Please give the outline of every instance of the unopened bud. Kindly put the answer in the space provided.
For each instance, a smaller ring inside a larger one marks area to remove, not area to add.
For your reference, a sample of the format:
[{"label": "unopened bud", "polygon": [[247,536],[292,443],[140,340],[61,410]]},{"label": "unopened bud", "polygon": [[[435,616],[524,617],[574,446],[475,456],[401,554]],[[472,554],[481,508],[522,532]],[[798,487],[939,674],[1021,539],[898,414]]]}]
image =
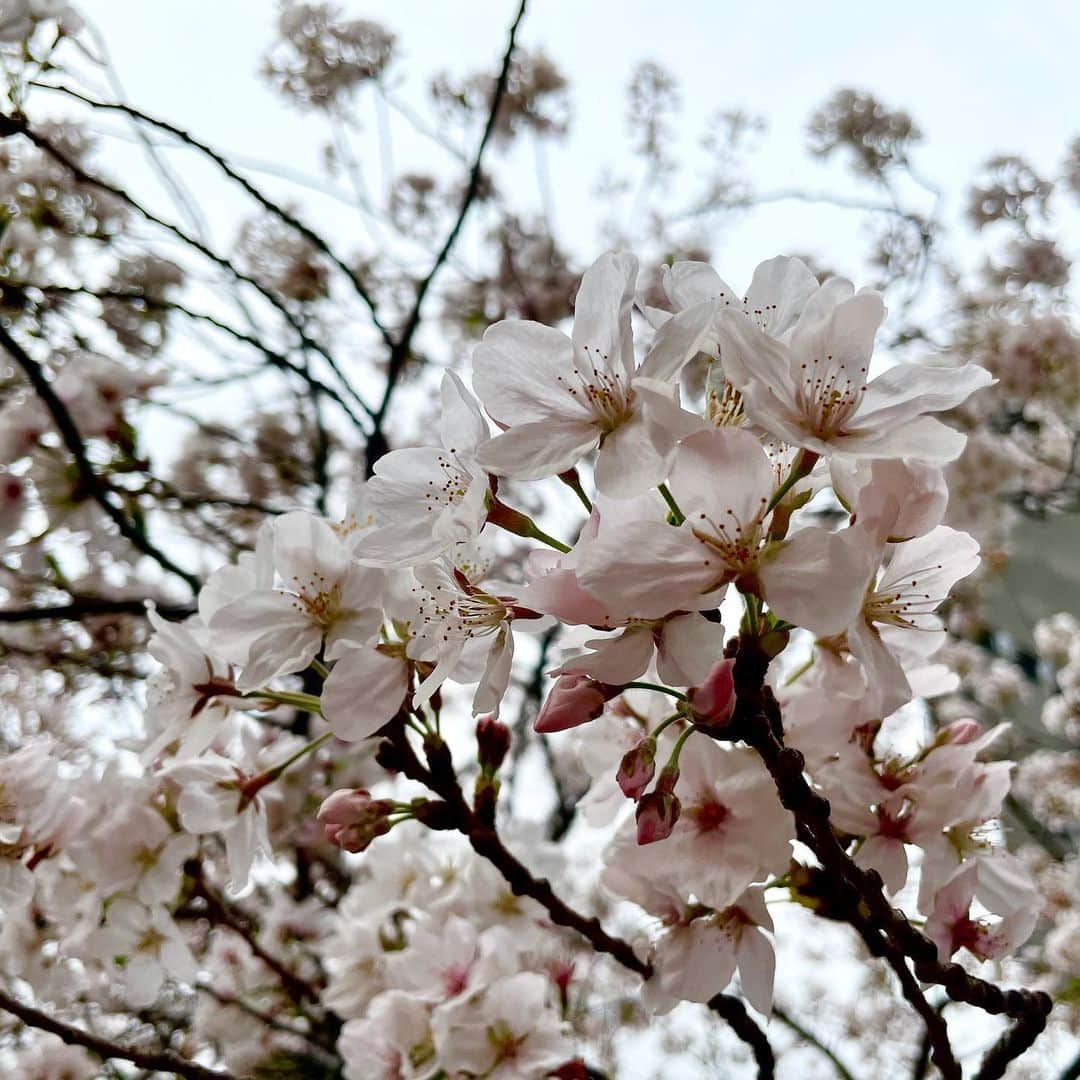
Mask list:
[{"label": "unopened bud", "polygon": [[393,812],[395,805],[392,800],[376,800],[364,789],[339,789],[331,794],[321,805],[317,816],[324,826],[326,838],[332,844],[350,852],[358,852],[366,849],[375,838],[388,832],[391,826],[387,818]]},{"label": "unopened bud", "polygon": [[492,775],[500,768],[510,748],[511,734],[509,727],[492,716],[488,715],[479,717],[476,726],[476,735],[478,747],[478,761],[483,772]]},{"label": "unopened bud", "polygon": [[939,733],[937,740],[939,744],[949,744],[958,745],[971,743],[982,735],[982,727],[973,719],[961,719],[950,724]]},{"label": "unopened bud", "polygon": [[702,684],[689,690],[687,696],[694,713],[695,721],[699,726],[710,727],[722,727],[729,722],[733,714],[736,702],[736,696],[734,684],[734,659],[724,659],[715,664]]},{"label": "unopened bud", "polygon": [[541,733],[558,732],[581,725],[600,716],[606,700],[613,695],[607,692],[609,688],[584,675],[567,674],[560,676],[544,701],[534,724],[534,729]]},{"label": "unopened bud", "polygon": [[638,803],[636,812],[637,832],[637,844],[642,845],[653,843],[669,837],[681,814],[681,804],[677,797],[671,793],[655,791],[641,798]]},{"label": "unopened bud", "polygon": [[624,755],[620,763],[616,778],[620,788],[625,796],[636,801],[640,798],[655,774],[655,758],[657,747],[656,739],[650,736],[641,740]]}]

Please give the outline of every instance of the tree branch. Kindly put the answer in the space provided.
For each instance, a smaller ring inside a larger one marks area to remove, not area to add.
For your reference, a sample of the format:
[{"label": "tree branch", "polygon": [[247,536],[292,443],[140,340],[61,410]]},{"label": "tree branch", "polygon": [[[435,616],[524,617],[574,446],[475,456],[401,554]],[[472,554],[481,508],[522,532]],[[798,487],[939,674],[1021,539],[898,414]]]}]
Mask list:
[{"label": "tree branch", "polygon": [[832,1050],[819,1038],[806,1028],[797,1020],[783,1009],[774,1005],[771,1015],[786,1026],[801,1039],[824,1055],[833,1065],[838,1075],[844,1080],[855,1080],[854,1076]]},{"label": "tree branch", "polygon": [[23,370],[35,391],[48,409],[65,445],[73,458],[82,484],[88,496],[98,503],[120,532],[136,549],[154,559],[162,568],[183,579],[193,592],[197,592],[200,586],[199,578],[180,567],[167,555],[154,545],[120,508],[112,503],[107,485],[96,473],[86,455],[85,443],[66,406],[56,394],[41,367],[10,334],[0,320],[0,343]]},{"label": "tree branch", "polygon": [[[105,615],[121,615],[146,616],[150,601],[138,598],[122,599],[95,596],[77,596],[65,604],[16,609],[0,609],[0,624],[53,620],[63,620],[78,621],[88,616]],[[155,609],[162,617],[174,620],[181,620],[195,613],[195,605],[158,604]]]},{"label": "tree branch", "polygon": [[234,1080],[233,1074],[204,1067],[168,1051],[144,1051],[117,1044],[74,1026],[55,1019],[44,1012],[23,1004],[0,988],[0,1008],[19,1018],[26,1025],[55,1035],[68,1045],[82,1046],[105,1061],[112,1059],[127,1061],[143,1069],[169,1073],[194,1080]]},{"label": "tree branch", "polygon": [[[390,724],[375,759],[385,768],[422,783],[445,801],[427,804],[431,811],[420,818],[429,828],[458,831],[467,838],[474,851],[487,860],[497,869],[516,896],[527,896],[543,906],[554,923],[574,930],[587,940],[596,952],[609,955],[622,966],[648,980],[653,972],[652,965],[638,957],[629,943],[606,932],[597,918],[584,916],[559,898],[547,879],[537,878],[507,850],[494,827],[486,823],[467,803],[458,780],[449,749],[440,739],[432,738],[425,742],[426,768],[415,754],[402,722]],[[772,1080],[774,1059],[767,1037],[737,998],[720,993],[710,1000],[708,1007],[728,1022],[738,1037],[750,1046],[757,1062],[759,1080]]]},{"label": "tree branch", "polygon": [[121,112],[133,119],[150,125],[168,133],[213,161],[226,176],[244,189],[259,205],[295,230],[324,255],[347,277],[357,294],[368,308],[373,324],[387,346],[392,348],[394,343],[389,331],[380,320],[374,298],[356,272],[335,253],[326,240],[293,214],[273,201],[250,181],[236,170],[221,153],[183,129],[126,104],[100,101],[85,95],[69,87],[35,81],[34,86],[63,93],[95,109]]},{"label": "tree branch", "polygon": [[421,310],[426,296],[439,272],[447,260],[480,189],[483,158],[495,126],[507,87],[519,27],[525,15],[527,0],[520,0],[516,16],[510,28],[500,71],[496,81],[486,124],[477,148],[457,216],[427,274],[418,285],[413,304],[397,340],[391,350],[383,396],[373,415],[374,430],[369,440],[368,469],[370,473],[375,461],[388,449],[382,428],[398,382],[411,353],[411,343],[421,319]]},{"label": "tree branch", "polygon": [[235,280],[251,287],[278,311],[296,334],[302,347],[315,352],[323,358],[341,383],[346,392],[366,414],[372,416],[372,410],[354,389],[326,348],[309,336],[303,323],[274,292],[254,277],[241,271],[231,260],[219,254],[207,245],[178,226],[159,217],[144,207],[125,190],[88,172],[78,163],[30,126],[24,117],[0,114],[0,138],[20,134],[67,169],[77,181],[110,194],[150,223],[172,234],[212,263],[230,274]]},{"label": "tree branch", "polygon": [[[1020,990],[1007,991],[969,975],[959,964],[938,962],[936,946],[889,903],[879,874],[859,868],[850,858],[831,827],[829,801],[813,791],[804,776],[805,761],[800,751],[784,746],[782,721],[779,706],[765,680],[770,660],[755,637],[743,634],[728,651],[735,656],[734,675],[737,705],[723,739],[743,739],[757,751],[775,783],[781,802],[795,817],[799,838],[813,850],[834,890],[832,902],[861,936],[874,955],[883,956],[899,979],[904,996],[923,1019],[932,1049],[931,1060],[948,1080],[959,1080],[961,1073],[948,1039],[947,1027],[941,1015],[926,1000],[917,981],[942,985],[952,1000],[967,1003],[992,1014],[1005,1013],[1017,1023],[989,1053],[977,1080],[993,1080],[1008,1063],[1027,1049],[1043,1028],[1053,1003],[1047,993]],[[914,975],[906,961],[913,961]]]}]

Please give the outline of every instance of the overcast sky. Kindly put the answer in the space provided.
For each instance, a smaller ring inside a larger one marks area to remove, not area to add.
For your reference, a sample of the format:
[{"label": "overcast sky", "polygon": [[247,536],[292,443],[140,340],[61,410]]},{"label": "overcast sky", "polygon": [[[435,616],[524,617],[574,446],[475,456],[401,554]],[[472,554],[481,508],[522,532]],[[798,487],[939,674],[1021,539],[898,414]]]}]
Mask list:
[{"label": "overcast sky", "polygon": [[[549,151],[558,233],[584,259],[597,251],[591,193],[604,167],[626,165],[625,87],[634,64],[652,58],[677,73],[682,82],[687,140],[717,108],[741,107],[769,118],[770,129],[754,166],[762,186],[835,187],[837,172],[805,158],[803,129],[809,112],[840,84],[870,89],[889,103],[909,109],[928,137],[917,159],[924,172],[951,194],[953,207],[976,166],[994,151],[1020,151],[1047,173],[1056,169],[1069,139],[1080,132],[1080,81],[1075,48],[1080,38],[1080,5],[1063,0],[1040,2],[1035,18],[1007,0],[957,4],[912,0],[902,5],[773,3],[765,6],[691,0],[681,2],[533,0],[520,37],[525,46],[545,48],[574,85],[574,121],[570,137]],[[83,0],[79,7],[102,29],[131,99],[239,155],[287,162],[315,171],[326,133],[315,119],[285,108],[254,73],[271,35],[277,5],[268,0],[159,0],[153,3]],[[380,19],[399,35],[401,96],[423,107],[425,78],[440,68],[460,73],[496,67],[516,0],[344,0],[348,13]],[[857,247],[859,222],[788,204],[751,216],[724,237],[723,269],[737,287],[758,260],[782,250],[821,250],[820,224],[826,221],[839,268]],[[424,139],[410,139],[398,129],[394,143],[395,167],[449,165]],[[357,117],[368,128],[361,145],[375,147],[373,102],[361,97]],[[518,167],[532,172],[530,153]]]}]

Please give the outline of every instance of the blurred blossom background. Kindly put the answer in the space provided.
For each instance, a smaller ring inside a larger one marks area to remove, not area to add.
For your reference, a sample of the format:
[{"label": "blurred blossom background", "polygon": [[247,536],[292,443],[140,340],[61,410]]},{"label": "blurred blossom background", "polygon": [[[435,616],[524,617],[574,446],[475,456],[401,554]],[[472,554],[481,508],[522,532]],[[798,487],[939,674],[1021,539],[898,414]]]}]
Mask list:
[{"label": "blurred blossom background", "polygon": [[[626,247],[641,258],[643,301],[663,307],[660,267],[681,258],[708,261],[738,289],[761,261],[781,252],[883,292],[890,313],[878,341],[878,364],[929,357],[980,363],[998,379],[947,418],[970,435],[966,453],[949,468],[949,523],[977,536],[985,562],[949,602],[944,662],[959,676],[955,690],[910,707],[910,725],[934,731],[961,717],[1013,725],[993,753],[1018,762],[999,837],[1029,866],[1044,896],[1038,931],[1014,958],[971,967],[987,977],[1047,990],[1057,1003],[1043,1043],[1006,1073],[1017,1080],[1080,1076],[1080,914],[1076,863],[1080,722],[1080,331],[1076,307],[1080,250],[1080,6],[1059,1],[1020,11],[1015,4],[770,5],[533,0],[521,26],[518,52],[460,236],[417,313],[412,302],[460,209],[515,6],[503,0],[359,2],[282,6],[263,0],[127,3],[81,0],[82,46],[65,40],[36,80],[134,107],[215,149],[272,200],[328,238],[391,328],[416,315],[411,352],[391,360],[365,304],[329,260],[175,133],[37,86],[16,103],[76,158],[253,279],[333,351],[304,361],[345,403],[317,392],[315,411],[273,357],[283,346],[263,298],[222,283],[220,268],[110,195],[65,201],[24,146],[1,142],[0,211],[11,230],[0,243],[0,308],[57,350],[56,374],[85,350],[139,360],[129,383],[98,382],[104,416],[95,463],[114,469],[128,509],[183,568],[200,577],[252,546],[263,514],[296,506],[340,517],[351,484],[383,449],[423,442],[434,418],[443,371],[468,373],[471,352],[488,325],[503,318],[566,321],[581,274],[601,251]],[[136,564],[81,519],[87,497],[64,470],[21,456],[36,434],[6,415],[0,520],[7,536],[0,593],[6,611],[72,605],[70,619],[0,619],[0,726],[12,747],[38,730],[103,744],[136,732],[149,664],[142,615],[94,601],[106,595],[187,611],[192,597],[160,565]],[[898,1008],[885,974],[862,956],[853,934],[791,905],[778,912],[778,1011],[770,1023],[783,1077],[930,1077],[918,1020]],[[625,1078],[753,1076],[744,1047],[684,1007],[653,1023],[630,1001],[588,1031],[609,1075]],[[515,751],[514,810],[538,832],[565,834],[587,780],[568,742],[528,742],[549,652],[523,648],[511,694],[526,748]],[[995,1019],[949,1004],[959,1049],[972,1061],[1000,1033]],[[507,484],[522,508],[558,525],[562,512]],[[571,831],[582,865],[595,854],[595,841]],[[16,1055],[7,1075],[42,1076]],[[380,410],[366,453],[366,408]],[[15,398],[9,373],[0,405]]]}]

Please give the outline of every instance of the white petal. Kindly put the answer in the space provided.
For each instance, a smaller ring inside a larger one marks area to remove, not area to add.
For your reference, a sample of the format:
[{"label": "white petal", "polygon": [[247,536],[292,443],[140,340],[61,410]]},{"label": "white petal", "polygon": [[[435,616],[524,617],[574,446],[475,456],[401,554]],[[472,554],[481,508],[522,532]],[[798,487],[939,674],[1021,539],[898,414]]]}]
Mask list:
[{"label": "white petal", "polygon": [[583,550],[578,575],[581,585],[602,602],[640,618],[660,618],[674,611],[699,608],[704,590],[720,578],[723,568],[718,559],[713,558],[688,529],[673,527],[663,522],[632,522],[601,536]]},{"label": "white petal", "polygon": [[716,305],[712,301],[695,306],[677,314],[666,322],[656,334],[652,347],[639,369],[639,376],[667,381],[677,378],[686,364],[701,352],[714,353],[716,348]]},{"label": "white petal", "polygon": [[855,621],[862,606],[866,590],[876,569],[877,552],[859,530],[849,528],[834,532],[811,526],[800,531],[777,548],[771,548],[761,560],[759,573],[769,607],[779,616],[820,636],[830,636],[844,631]]},{"label": "white petal", "polygon": [[775,974],[775,953],[772,945],[764,933],[757,929],[747,927],[742,933],[737,951],[737,958],[741,989],[748,1002],[759,1012],[766,1016],[771,1015]]},{"label": "white petal", "polygon": [[592,639],[586,642],[586,647],[592,651],[570,659],[553,673],[585,674],[605,683],[617,686],[637,678],[646,671],[653,654],[652,630],[644,626],[631,627],[612,637]]},{"label": "white petal", "polygon": [[394,716],[403,703],[407,687],[407,666],[401,658],[385,655],[372,647],[350,648],[344,650],[325,681],[322,691],[322,710],[331,730],[337,738],[351,742],[370,736]]},{"label": "white petal", "polygon": [[665,684],[675,686],[696,686],[703,682],[711,669],[723,656],[725,633],[724,627],[695,612],[667,620],[663,627],[657,662],[658,673]]},{"label": "white petal", "polygon": [[565,387],[574,374],[574,350],[571,340],[560,332],[533,321],[502,321],[489,328],[473,355],[473,385],[487,412],[497,421],[513,425],[560,417],[564,418],[585,417],[587,410],[574,399]]},{"label": "white petal", "polygon": [[484,469],[497,475],[505,475],[524,480],[536,480],[563,472],[575,465],[599,443],[600,431],[591,421],[551,421],[525,424],[511,429],[482,444],[477,453],[477,459]]},{"label": "white petal", "polygon": [[621,372],[629,380],[635,368],[631,327],[631,312],[638,266],[637,259],[628,253],[607,253],[599,258],[584,274],[575,302],[575,314],[572,337],[579,365],[584,353],[593,366]]},{"label": "white petal", "polygon": [[639,410],[631,419],[614,430],[603,441],[596,461],[595,476],[598,492],[612,498],[632,498],[646,492],[667,479],[674,451],[674,439],[662,429],[649,425]]},{"label": "white petal", "polygon": [[774,337],[780,337],[794,325],[807,303],[821,289],[816,277],[801,259],[779,256],[759,264],[755,270],[745,298],[746,306],[752,314],[760,312],[765,332]]},{"label": "white petal", "polygon": [[488,425],[473,396],[468,391],[457,374],[448,370],[444,375],[441,387],[441,397],[442,409],[439,424],[440,439],[445,448],[457,450],[473,450],[490,436]]}]

